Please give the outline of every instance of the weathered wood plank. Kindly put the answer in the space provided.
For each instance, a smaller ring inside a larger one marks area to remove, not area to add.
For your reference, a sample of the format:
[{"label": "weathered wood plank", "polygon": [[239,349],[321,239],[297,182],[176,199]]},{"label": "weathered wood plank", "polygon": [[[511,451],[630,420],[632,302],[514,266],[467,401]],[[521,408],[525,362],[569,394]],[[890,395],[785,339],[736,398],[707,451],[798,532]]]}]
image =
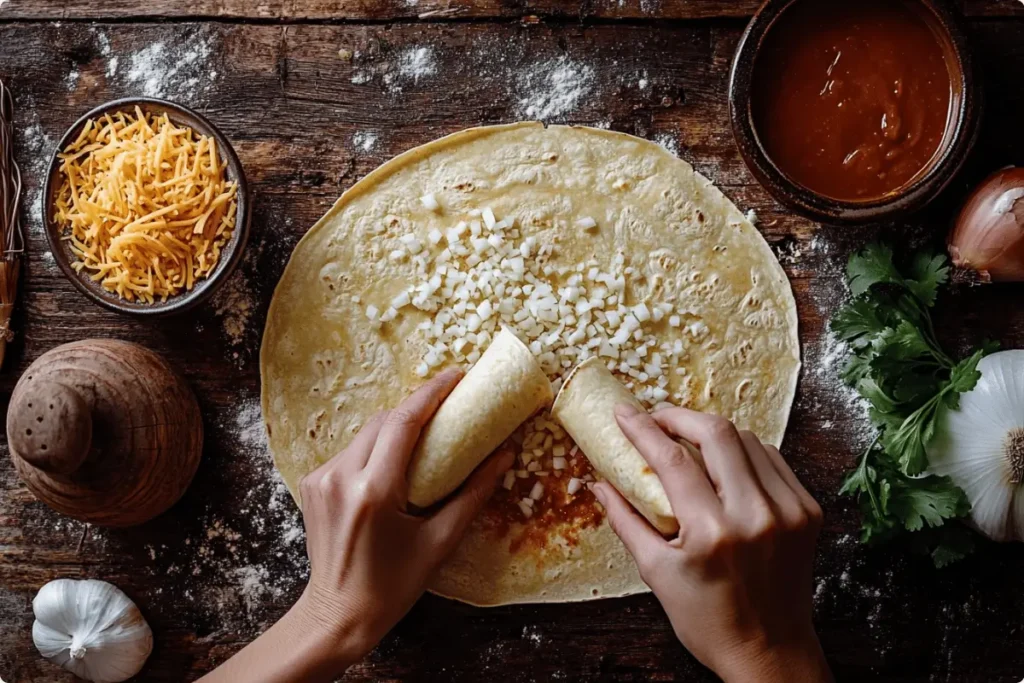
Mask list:
[{"label": "weathered wood plank", "polygon": [[[732,143],[724,94],[729,60],[742,26],[737,22],[600,25],[441,24],[252,26],[224,23],[86,25],[80,23],[0,25],[3,74],[18,96],[19,155],[27,175],[29,204],[36,200],[43,162],[65,127],[89,107],[115,97],[150,92],[198,106],[233,140],[257,192],[254,238],[243,272],[233,283],[234,296],[183,318],[143,323],[102,311],[80,297],[47,257],[34,206],[29,208],[29,256],[24,292],[0,395],[8,396],[18,372],[51,346],[92,335],[136,340],[164,353],[195,387],[205,414],[209,440],[193,489],[169,514],[139,529],[111,533],[68,522],[36,503],[21,485],[3,451],[0,466],[0,677],[24,683],[71,681],[39,658],[30,642],[31,598],[43,582],[60,576],[101,578],[115,582],[140,602],[156,631],[157,648],[142,681],[191,681],[241,647],[296,599],[304,579],[304,551],[292,503],[274,481],[258,427],[258,345],[268,299],[295,242],[345,188],[385,159],[425,141],[468,126],[517,120],[533,106],[553,113],[556,121],[605,126],[660,140],[718,182],[741,207],[754,210],[792,278],[799,305],[806,365],[785,451],[829,515],[815,576],[818,627],[841,680],[913,681],[1012,681],[1024,668],[1024,654],[1012,639],[1024,602],[1018,583],[1024,560],[1021,548],[987,546],[963,565],[940,573],[897,549],[866,551],[855,544],[855,511],[834,496],[838,481],[866,436],[854,403],[834,382],[835,352],[824,333],[827,318],[843,298],[841,268],[850,252],[876,235],[912,244],[940,239],[970,180],[999,165],[1024,158],[1024,137],[1006,135],[1024,117],[1024,94],[1018,83],[1024,60],[1020,22],[984,21],[973,26],[991,97],[987,130],[971,167],[944,202],[907,224],[855,229],[823,228],[784,212],[751,180]],[[611,680],[713,680],[680,648],[654,599],[642,597],[581,605],[478,610],[428,597],[347,680]],[[1024,346],[1024,318],[1018,312],[1019,287],[959,291],[945,299],[942,333],[955,345],[992,335],[1010,346]]]},{"label": "weathered wood plank", "polygon": [[[537,17],[561,20],[590,19],[613,20],[633,20],[743,18],[751,16],[761,4],[761,0],[587,0],[574,2],[567,0],[342,0],[196,0],[187,3],[176,0],[72,0],[37,2],[30,0],[10,0],[0,11],[0,19],[21,20],[118,20],[155,18],[194,19],[202,17],[225,19],[246,19],[270,22],[320,21],[324,22],[418,20],[439,21],[493,19],[518,19],[524,17]],[[956,0],[966,17],[1024,17],[1024,8],[1015,0]]]}]

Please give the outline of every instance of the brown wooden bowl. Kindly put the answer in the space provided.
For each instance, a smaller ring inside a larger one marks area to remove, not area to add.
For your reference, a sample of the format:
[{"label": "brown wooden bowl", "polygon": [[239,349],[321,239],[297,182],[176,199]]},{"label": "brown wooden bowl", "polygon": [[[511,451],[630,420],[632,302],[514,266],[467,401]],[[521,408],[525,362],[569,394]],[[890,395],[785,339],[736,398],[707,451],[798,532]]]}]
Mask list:
[{"label": "brown wooden bowl", "polygon": [[[69,128],[58,144],[50,162],[44,189],[42,207],[45,232],[52,254],[59,267],[76,288],[99,305],[117,312],[141,316],[160,317],[188,311],[209,299],[233,273],[241,262],[251,229],[251,197],[242,165],[228,139],[205,117],[181,105],[159,99],[138,97],[115,100],[99,106],[85,114]],[[188,127],[205,136],[214,138],[226,167],[226,178],[237,183],[237,205],[236,224],[232,237],[223,248],[218,266],[207,278],[197,281],[192,290],[151,304],[127,301],[108,291],[85,275],[77,273],[72,266],[76,259],[67,244],[61,237],[61,228],[54,219],[56,199],[61,186],[59,155],[77,138],[89,119],[120,111],[133,111],[137,105],[146,113],[165,114],[176,124]]]},{"label": "brown wooden bowl", "polygon": [[812,191],[792,180],[773,163],[759,139],[752,108],[755,65],[765,37],[786,9],[797,2],[830,0],[767,0],[754,16],[743,35],[734,58],[729,82],[729,98],[731,121],[738,148],[752,174],[776,200],[795,211],[820,222],[836,224],[861,224],[896,219],[922,209],[945,189],[962,167],[977,138],[983,103],[979,80],[976,76],[968,41],[956,10],[948,0],[916,0],[934,16],[934,25],[941,32],[954,84],[959,80],[960,89],[954,93],[954,112],[941,147],[927,170],[905,187],[880,199],[861,201],[837,200]]}]

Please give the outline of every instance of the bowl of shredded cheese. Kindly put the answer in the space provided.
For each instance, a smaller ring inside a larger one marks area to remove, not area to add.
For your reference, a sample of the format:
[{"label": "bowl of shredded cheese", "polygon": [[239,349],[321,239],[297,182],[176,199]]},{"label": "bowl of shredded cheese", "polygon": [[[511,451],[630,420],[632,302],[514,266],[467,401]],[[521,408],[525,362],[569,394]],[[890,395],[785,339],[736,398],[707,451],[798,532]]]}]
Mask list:
[{"label": "bowl of shredded cheese", "polygon": [[240,263],[250,228],[250,199],[242,165],[227,139],[206,118],[176,103],[147,98],[133,98],[110,102],[85,114],[65,134],[54,153],[44,190],[43,217],[50,249],[61,270],[81,292],[106,308],[127,314],[167,315],[188,310],[208,299]]}]

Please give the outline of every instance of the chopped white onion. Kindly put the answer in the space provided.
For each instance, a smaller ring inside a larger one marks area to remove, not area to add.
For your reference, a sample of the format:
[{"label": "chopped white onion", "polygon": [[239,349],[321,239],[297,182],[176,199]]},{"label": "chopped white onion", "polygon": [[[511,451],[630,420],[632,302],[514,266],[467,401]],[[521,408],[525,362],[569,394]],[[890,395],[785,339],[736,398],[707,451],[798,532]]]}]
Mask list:
[{"label": "chopped white onion", "polygon": [[421,204],[429,211],[437,211],[440,207],[434,194],[429,193],[420,197]]}]

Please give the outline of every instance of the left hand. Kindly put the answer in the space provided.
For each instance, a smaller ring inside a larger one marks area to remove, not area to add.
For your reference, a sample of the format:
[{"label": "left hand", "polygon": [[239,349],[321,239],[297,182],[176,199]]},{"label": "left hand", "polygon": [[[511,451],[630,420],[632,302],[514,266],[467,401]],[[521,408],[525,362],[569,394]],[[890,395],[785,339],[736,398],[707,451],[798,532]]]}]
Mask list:
[{"label": "left hand", "polygon": [[394,409],[378,414],[361,429],[348,448],[308,476],[299,484],[312,577],[300,602],[312,623],[333,625],[350,663],[360,659],[407,613],[422,594],[436,569],[455,549],[475,516],[495,490],[500,477],[513,464],[513,453],[500,451],[483,463],[459,491],[430,516],[415,516],[407,512],[407,470],[421,431],[463,375],[459,370],[449,370],[434,378]]}]

